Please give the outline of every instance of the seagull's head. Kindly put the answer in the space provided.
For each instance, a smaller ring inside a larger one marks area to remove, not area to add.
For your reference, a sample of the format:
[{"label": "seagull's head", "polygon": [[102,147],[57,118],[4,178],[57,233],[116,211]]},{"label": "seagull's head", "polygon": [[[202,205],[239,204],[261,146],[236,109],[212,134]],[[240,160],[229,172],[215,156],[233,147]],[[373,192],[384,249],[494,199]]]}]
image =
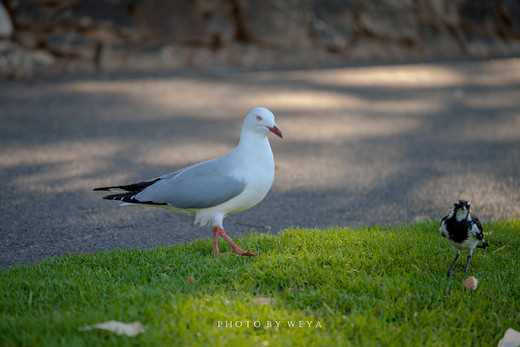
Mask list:
[{"label": "seagull's head", "polygon": [[282,133],[276,125],[273,113],[267,109],[262,107],[259,107],[252,110],[246,117],[244,121],[244,126],[247,130],[265,134],[266,135],[271,132],[283,139]]},{"label": "seagull's head", "polygon": [[467,219],[468,215],[470,212],[470,207],[471,203],[469,201],[463,200],[458,200],[454,202],[453,210],[453,214],[457,217],[455,218],[459,221],[466,219]]}]

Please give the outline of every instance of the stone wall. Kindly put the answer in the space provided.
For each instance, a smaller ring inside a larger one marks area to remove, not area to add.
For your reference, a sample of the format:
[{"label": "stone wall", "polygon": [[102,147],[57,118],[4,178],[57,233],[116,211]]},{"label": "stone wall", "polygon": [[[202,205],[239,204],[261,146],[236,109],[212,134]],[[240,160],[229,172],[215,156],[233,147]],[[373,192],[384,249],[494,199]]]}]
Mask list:
[{"label": "stone wall", "polygon": [[105,71],[125,69],[150,70],[186,67],[304,68],[338,66],[358,62],[383,62],[387,63],[450,58],[513,56],[520,54],[520,0],[260,0],[0,0],[0,75],[24,75],[40,71]]}]

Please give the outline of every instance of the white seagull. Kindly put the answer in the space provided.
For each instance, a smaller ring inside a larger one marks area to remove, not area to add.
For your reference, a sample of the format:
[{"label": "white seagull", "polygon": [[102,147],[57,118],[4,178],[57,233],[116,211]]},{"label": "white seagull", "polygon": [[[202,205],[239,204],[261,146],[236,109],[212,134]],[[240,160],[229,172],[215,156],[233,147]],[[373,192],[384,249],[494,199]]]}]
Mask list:
[{"label": "white seagull", "polygon": [[272,185],[274,178],[274,159],[267,135],[273,133],[282,138],[282,134],[275,124],[274,116],[268,109],[260,107],[252,110],[244,119],[239,142],[233,150],[221,157],[199,163],[165,175],[139,183],[124,185],[95,188],[94,191],[108,191],[117,193],[103,197],[109,200],[121,201],[123,205],[143,205],[167,208],[174,212],[194,215],[196,224],[203,226],[211,224],[213,233],[213,253],[219,255],[218,236],[222,236],[230,245],[234,253],[249,256],[257,255],[243,250],[230,239],[223,227],[223,219],[228,215],[246,210],[256,205],[266,196]]}]

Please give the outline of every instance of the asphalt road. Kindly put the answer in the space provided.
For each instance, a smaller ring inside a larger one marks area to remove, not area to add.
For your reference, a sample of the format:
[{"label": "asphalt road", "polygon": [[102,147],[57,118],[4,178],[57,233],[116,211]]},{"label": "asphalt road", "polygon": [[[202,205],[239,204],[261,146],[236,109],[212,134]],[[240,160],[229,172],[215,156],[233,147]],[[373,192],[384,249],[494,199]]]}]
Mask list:
[{"label": "asphalt road", "polygon": [[118,248],[150,248],[212,237],[210,229],[193,226],[193,218],[150,207],[121,207],[116,203],[101,199],[102,193],[92,191],[93,187],[134,182],[155,177],[193,163],[221,155],[232,149],[237,143],[243,117],[255,106],[265,106],[273,111],[285,139],[270,136],[276,164],[275,183],[265,200],[250,210],[226,218],[223,225],[232,238],[251,231],[276,233],[291,226],[314,228],[404,223],[420,217],[440,218],[447,213],[456,198],[471,199],[474,211],[483,221],[520,216],[520,58],[485,61],[359,67],[325,70],[253,72],[219,71],[178,71],[159,74],[131,74],[87,77],[69,76],[0,82],[0,268],[7,268],[19,263],[33,263],[52,256],[68,253],[105,251]]}]

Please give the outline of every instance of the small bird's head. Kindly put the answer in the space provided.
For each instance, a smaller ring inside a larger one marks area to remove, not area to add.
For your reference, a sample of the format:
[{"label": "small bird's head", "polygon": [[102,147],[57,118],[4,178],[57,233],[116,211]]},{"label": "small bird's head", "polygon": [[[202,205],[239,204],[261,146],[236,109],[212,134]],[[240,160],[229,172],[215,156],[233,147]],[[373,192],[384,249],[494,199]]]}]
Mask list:
[{"label": "small bird's head", "polygon": [[463,200],[457,200],[454,204],[453,209],[453,213],[456,217],[457,220],[460,221],[468,218],[468,214],[470,213],[470,207],[471,203],[469,201]]}]

